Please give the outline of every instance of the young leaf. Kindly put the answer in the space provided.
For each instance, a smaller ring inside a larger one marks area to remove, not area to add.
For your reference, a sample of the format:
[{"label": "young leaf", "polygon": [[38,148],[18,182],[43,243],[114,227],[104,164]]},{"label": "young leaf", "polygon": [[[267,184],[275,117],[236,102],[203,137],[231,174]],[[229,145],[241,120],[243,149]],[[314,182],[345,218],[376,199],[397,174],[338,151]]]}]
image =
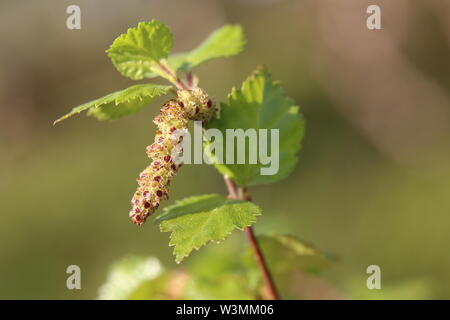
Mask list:
[{"label": "young leaf", "polygon": [[[212,59],[228,57],[239,54],[243,50],[245,43],[245,37],[241,26],[237,25],[226,25],[221,28],[216,30],[209,35],[207,39],[202,42],[198,47],[188,52],[178,53],[169,56],[168,63],[175,71],[179,70],[186,71],[191,70],[202,63]],[[145,77],[150,78],[158,76],[154,72],[153,74],[147,73]]]},{"label": "young leaf", "polygon": [[261,214],[260,208],[250,202],[243,201],[231,200],[217,194],[212,194],[200,196],[190,197],[177,202],[172,206],[165,208],[164,212],[157,218],[162,232],[171,232],[169,245],[174,247],[174,254],[178,263],[188,256],[193,249],[197,249],[211,241],[219,242],[223,240],[235,229],[242,229],[253,224],[256,220],[256,216]]},{"label": "young leaf", "polygon": [[246,137],[245,164],[237,164],[235,146],[234,164],[226,164],[226,154],[223,155],[223,163],[219,164],[215,155],[210,155],[217,169],[224,175],[230,178],[240,185],[253,185],[271,183],[278,181],[288,176],[293,169],[297,161],[297,156],[304,133],[304,120],[293,100],[287,96],[278,82],[272,80],[267,70],[263,67],[259,67],[243,84],[241,89],[234,88],[228,97],[228,102],[221,105],[221,111],[220,118],[215,118],[207,124],[207,128],[217,128],[222,132],[225,146],[227,142],[226,130],[231,129],[255,130],[259,134],[257,151],[261,152],[261,137],[260,129],[267,129],[267,137],[271,137],[271,129],[279,129],[279,150],[278,154],[271,148],[272,140],[267,141],[267,155],[272,157],[279,156],[278,166],[274,163],[273,173],[266,175],[261,175],[261,168],[269,167],[270,163],[265,165],[260,161],[259,152],[256,153],[258,159],[255,164],[249,164],[249,158],[250,146],[255,148],[256,142],[252,143]]},{"label": "young leaf", "polygon": [[167,86],[151,84],[140,84],[129,87],[123,90],[117,91],[103,97],[83,104],[72,109],[72,111],[56,120],[54,124],[66,119],[85,110],[89,110],[88,114],[95,117],[100,120],[116,119],[128,115],[135,113],[147,105],[156,97],[166,94],[171,87]]},{"label": "young leaf", "polygon": [[242,51],[245,44],[245,38],[243,32],[242,27],[238,25],[227,25],[210,34],[209,37],[196,48],[190,52],[178,54],[173,56],[172,61],[176,61],[180,68],[184,70],[193,68],[206,61],[217,58],[221,58],[236,55]]},{"label": "young leaf", "polygon": [[136,28],[130,28],[127,33],[118,37],[107,51],[108,55],[111,59],[113,64],[121,74],[134,80],[143,79],[147,73],[159,72],[158,64],[161,60],[167,57],[173,44],[173,37],[168,27],[164,24],[153,19],[151,22],[140,22]]}]

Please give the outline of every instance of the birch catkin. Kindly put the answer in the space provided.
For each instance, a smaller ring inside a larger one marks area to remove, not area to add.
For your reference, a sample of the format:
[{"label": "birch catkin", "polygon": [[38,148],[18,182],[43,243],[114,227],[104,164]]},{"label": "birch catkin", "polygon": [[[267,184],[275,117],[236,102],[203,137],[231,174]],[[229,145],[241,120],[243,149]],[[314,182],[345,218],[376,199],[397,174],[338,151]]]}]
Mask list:
[{"label": "birch catkin", "polygon": [[181,164],[176,164],[173,158],[174,154],[183,152],[177,147],[183,137],[176,133],[187,129],[189,120],[201,121],[206,122],[211,118],[214,109],[211,100],[205,92],[199,88],[192,90],[179,90],[177,93],[177,99],[171,100],[163,105],[158,116],[154,118],[153,122],[158,126],[153,144],[147,147],[147,155],[154,161],[141,172],[137,180],[139,185],[131,201],[132,206],[129,215],[133,223],[141,226],[149,216],[159,207],[161,201],[168,198],[170,182],[175,175]]}]

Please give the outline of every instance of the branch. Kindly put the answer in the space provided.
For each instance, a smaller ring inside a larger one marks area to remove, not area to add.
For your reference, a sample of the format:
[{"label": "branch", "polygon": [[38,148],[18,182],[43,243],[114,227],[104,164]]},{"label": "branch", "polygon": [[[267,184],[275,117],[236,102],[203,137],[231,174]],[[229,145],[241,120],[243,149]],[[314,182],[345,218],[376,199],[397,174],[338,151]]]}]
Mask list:
[{"label": "branch", "polygon": [[[246,233],[251,246],[257,263],[260,269],[262,275],[263,281],[268,291],[269,296],[271,300],[279,300],[280,298],[278,294],[272,277],[268,268],[262,252],[253,231],[253,227],[247,227],[244,229]],[[237,188],[233,181],[226,177],[224,177],[225,183],[228,189],[229,194],[228,198],[238,200],[242,200],[251,201],[251,198],[248,194],[246,188]]]}]

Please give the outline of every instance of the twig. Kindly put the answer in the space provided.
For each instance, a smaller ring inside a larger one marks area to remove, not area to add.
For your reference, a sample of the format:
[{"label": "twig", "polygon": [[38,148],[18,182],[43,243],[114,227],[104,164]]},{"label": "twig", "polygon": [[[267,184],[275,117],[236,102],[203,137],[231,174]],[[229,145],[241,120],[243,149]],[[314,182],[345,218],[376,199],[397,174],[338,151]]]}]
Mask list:
[{"label": "twig", "polygon": [[161,70],[162,71],[172,79],[172,81],[178,89],[182,90],[183,89],[188,89],[180,79],[174,74],[165,66],[161,63],[160,62],[159,67]]},{"label": "twig", "polygon": [[255,258],[261,271],[263,278],[263,280],[267,288],[269,296],[271,300],[278,300],[280,299],[272,277],[268,268],[265,260],[253,231],[253,229],[251,226],[245,228],[245,232],[253,250]]},{"label": "twig", "polygon": [[[268,291],[269,297],[272,300],[278,300],[280,299],[272,277],[257,240],[254,234],[252,227],[247,227],[244,229],[246,233],[251,246],[257,263],[260,269],[263,279],[263,281]],[[251,201],[251,199],[247,192],[247,188],[241,188],[237,189],[235,184],[229,178],[225,177],[224,179],[228,190],[230,199]]]}]

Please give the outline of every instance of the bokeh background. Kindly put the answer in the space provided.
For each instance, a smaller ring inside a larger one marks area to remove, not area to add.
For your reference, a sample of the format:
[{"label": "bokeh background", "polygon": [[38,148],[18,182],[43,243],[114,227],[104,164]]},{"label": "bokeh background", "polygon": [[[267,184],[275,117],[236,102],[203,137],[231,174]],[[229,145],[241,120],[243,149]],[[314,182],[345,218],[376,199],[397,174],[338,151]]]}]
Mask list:
[{"label": "bokeh background", "polygon": [[[274,232],[294,234],[339,257],[339,261],[324,276],[326,281],[346,297],[359,299],[386,298],[407,299],[450,298],[450,62],[450,0],[224,0],[96,1],[0,0],[0,299],[94,299],[111,263],[128,254],[157,256],[167,268],[175,267],[168,243],[168,234],[161,234],[153,221],[138,229],[128,219],[129,201],[136,186],[135,178],[147,162],[145,147],[152,141],[155,128],[151,121],[163,99],[140,113],[116,122],[99,122],[81,115],[53,128],[51,122],[74,106],[133,84],[116,71],[104,52],[116,37],[139,22],[155,18],[168,24],[175,35],[175,51],[187,50],[198,44],[214,29],[228,23],[239,23],[244,27],[248,41],[245,51],[237,57],[210,62],[197,68],[202,87],[222,101],[232,86],[237,86],[259,63],[264,63],[301,107],[307,121],[307,131],[298,167],[289,178],[279,184],[251,189],[254,199],[265,211],[255,228],[257,233]],[[225,193],[222,179],[211,166],[184,166],[173,183],[171,200],[212,191]],[[382,10],[382,30],[371,31],[366,28],[366,9],[369,4],[379,4]],[[71,264],[80,265],[82,272],[82,290],[66,290],[66,267]],[[372,291],[366,288],[366,267],[372,264],[380,265],[382,273],[382,290]],[[65,9],[72,3],[81,6],[82,30],[67,30]],[[242,233],[236,232],[229,243],[245,241]],[[219,253],[227,247],[210,243],[209,249]],[[204,253],[194,252],[192,259]]]}]

